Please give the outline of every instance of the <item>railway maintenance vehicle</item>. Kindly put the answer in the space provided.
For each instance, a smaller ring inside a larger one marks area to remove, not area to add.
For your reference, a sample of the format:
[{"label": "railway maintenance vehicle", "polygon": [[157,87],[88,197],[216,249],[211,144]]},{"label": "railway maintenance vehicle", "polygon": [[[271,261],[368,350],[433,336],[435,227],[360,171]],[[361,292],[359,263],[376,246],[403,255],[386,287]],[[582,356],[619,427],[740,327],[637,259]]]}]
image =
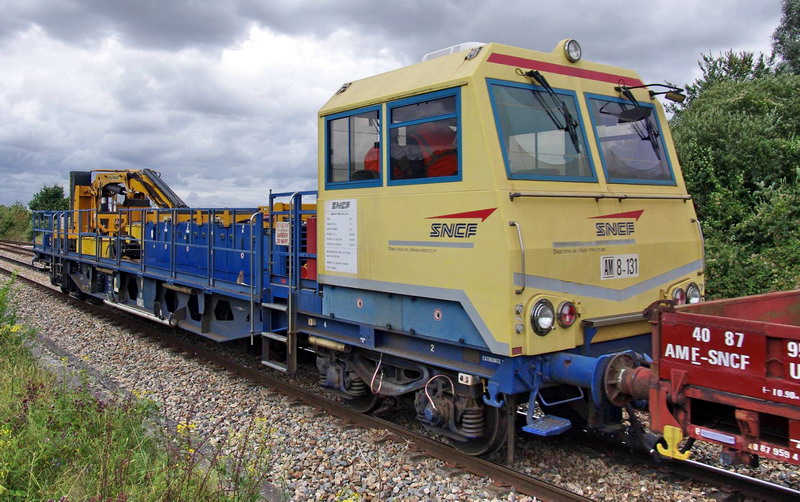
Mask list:
[{"label": "railway maintenance vehicle", "polygon": [[[251,208],[189,208],[153,170],[72,172],[70,180],[70,211],[33,213],[35,259],[49,267],[52,282],[70,294],[93,296],[117,307],[223,342],[244,338],[261,347],[263,365],[291,374],[296,371],[299,354],[313,353],[321,385],[338,394],[351,406],[366,413],[380,406],[411,406],[422,425],[448,438],[456,448],[476,456],[491,453],[513,437],[518,415],[524,414],[523,432],[547,437],[574,428],[629,434],[629,441],[667,457],[681,458],[694,438],[720,444],[727,462],[754,462],[760,455],[800,464],[800,357],[796,295],[762,300],[746,313],[705,303],[703,239],[691,198],[687,193],[659,95],[681,100],[680,88],[646,83],[632,70],[584,61],[577,41],[567,39],[547,53],[496,44],[467,44],[427,56],[421,63],[342,85],[319,111],[318,190],[270,194],[263,207]],[[634,406],[650,408],[652,434],[639,427]]]}]

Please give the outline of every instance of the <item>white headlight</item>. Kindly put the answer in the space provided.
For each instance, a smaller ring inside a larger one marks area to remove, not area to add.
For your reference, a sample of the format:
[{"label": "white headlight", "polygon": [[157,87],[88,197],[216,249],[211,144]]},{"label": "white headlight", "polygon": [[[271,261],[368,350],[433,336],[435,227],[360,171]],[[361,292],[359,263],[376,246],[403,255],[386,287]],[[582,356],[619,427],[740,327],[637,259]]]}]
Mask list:
[{"label": "white headlight", "polygon": [[672,298],[675,302],[676,305],[682,305],[686,303],[686,292],[681,288],[676,288],[672,294]]},{"label": "white headlight", "polygon": [[534,306],[531,311],[531,326],[538,335],[543,336],[549,333],[553,327],[555,319],[555,313],[552,304],[547,300],[539,300]]},{"label": "white headlight", "polygon": [[686,291],[686,297],[687,303],[691,304],[695,304],[700,302],[702,298],[700,290],[698,285],[694,283],[690,283]]}]

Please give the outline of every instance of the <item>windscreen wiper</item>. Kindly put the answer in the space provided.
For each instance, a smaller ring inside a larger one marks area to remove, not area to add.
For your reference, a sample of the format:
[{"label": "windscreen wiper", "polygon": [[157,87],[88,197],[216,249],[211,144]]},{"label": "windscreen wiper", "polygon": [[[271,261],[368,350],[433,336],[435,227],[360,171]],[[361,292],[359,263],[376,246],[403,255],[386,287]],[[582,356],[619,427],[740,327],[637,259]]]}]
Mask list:
[{"label": "windscreen wiper", "polygon": [[649,140],[656,157],[661,160],[659,144],[659,134],[652,123],[649,118],[651,113],[650,109],[641,107],[629,88],[625,86],[618,86],[614,89],[619,92],[629,101],[634,105],[633,113],[625,114],[624,110],[619,116],[621,122],[625,121],[630,122],[635,126],[635,122],[643,121],[646,129],[646,135],[636,130],[642,140]]},{"label": "windscreen wiper", "polygon": [[[530,78],[543,87],[553,101],[554,108],[559,110],[564,119],[564,124],[553,115],[550,107],[543,105],[546,111],[558,128],[565,131],[569,134],[575,149],[577,153],[581,153],[577,130],[579,124],[569,111],[565,102],[559,98],[544,76],[538,70],[531,70],[527,72],[523,72],[518,68],[518,73]],[[541,103],[538,93],[534,90],[534,94]]]}]

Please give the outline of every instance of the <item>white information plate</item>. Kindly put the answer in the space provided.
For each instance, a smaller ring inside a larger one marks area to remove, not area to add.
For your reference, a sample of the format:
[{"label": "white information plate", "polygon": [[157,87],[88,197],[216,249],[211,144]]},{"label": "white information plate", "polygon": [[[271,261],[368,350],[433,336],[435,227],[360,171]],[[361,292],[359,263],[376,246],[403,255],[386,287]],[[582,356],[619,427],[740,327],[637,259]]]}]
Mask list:
[{"label": "white information plate", "polygon": [[357,208],[355,199],[347,200],[330,200],[325,202],[325,228],[324,232],[325,252],[325,268],[329,271],[352,273],[358,273],[358,261],[357,250],[358,246],[357,231]]},{"label": "white information plate", "polygon": [[601,280],[615,279],[639,277],[639,254],[623,254],[621,255],[608,255],[600,257],[600,272]]}]

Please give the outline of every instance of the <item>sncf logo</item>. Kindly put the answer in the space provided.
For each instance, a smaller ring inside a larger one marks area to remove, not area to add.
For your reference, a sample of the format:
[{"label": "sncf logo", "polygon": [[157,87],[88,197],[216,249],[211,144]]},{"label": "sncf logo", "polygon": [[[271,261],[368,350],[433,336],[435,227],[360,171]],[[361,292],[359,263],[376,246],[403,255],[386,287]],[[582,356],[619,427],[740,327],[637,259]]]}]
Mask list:
[{"label": "sncf logo", "polygon": [[619,236],[627,236],[635,233],[635,223],[645,210],[638,210],[627,212],[596,216],[588,219],[593,219],[612,220],[595,223],[596,236],[600,237]]},{"label": "sncf logo", "polygon": [[[430,217],[426,219],[444,220],[448,221],[431,223],[429,237],[434,238],[460,238],[465,239],[476,236],[479,224],[486,220],[497,208],[490,208],[488,209]],[[479,218],[480,222],[468,221],[452,221],[455,220],[477,220]]]}]

